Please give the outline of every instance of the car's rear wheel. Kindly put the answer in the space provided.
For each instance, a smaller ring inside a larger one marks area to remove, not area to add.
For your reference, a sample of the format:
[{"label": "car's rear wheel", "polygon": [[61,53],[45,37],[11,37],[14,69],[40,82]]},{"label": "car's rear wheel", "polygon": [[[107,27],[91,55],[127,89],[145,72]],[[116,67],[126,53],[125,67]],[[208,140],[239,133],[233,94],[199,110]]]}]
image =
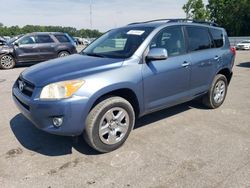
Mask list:
[{"label": "car's rear wheel", "polygon": [[95,106],[90,112],[87,118],[85,126],[84,138],[89,145],[95,149],[100,152],[109,152],[119,148],[125,142],[131,131],[135,123],[135,114],[132,105],[126,100],[120,97],[111,97],[104,100]]},{"label": "car's rear wheel", "polygon": [[226,97],[228,84],[227,79],[224,75],[220,74],[218,74],[214,79],[209,91],[203,98],[203,103],[208,107],[212,109],[214,109],[220,107],[223,103]]},{"label": "car's rear wheel", "polygon": [[65,57],[70,55],[70,53],[66,51],[61,51],[58,55],[58,57]]},{"label": "car's rear wheel", "polygon": [[15,62],[14,58],[10,55],[7,54],[5,55],[0,56],[0,68],[3,69],[11,69],[15,66]]}]

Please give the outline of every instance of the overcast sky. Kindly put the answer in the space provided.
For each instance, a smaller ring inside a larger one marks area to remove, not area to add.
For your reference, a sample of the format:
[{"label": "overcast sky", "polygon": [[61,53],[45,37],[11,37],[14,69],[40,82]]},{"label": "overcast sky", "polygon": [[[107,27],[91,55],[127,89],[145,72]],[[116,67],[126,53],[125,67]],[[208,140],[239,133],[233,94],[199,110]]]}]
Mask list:
[{"label": "overcast sky", "polygon": [[[36,25],[47,25],[70,26],[78,28],[90,28],[90,4],[91,0],[0,0],[1,9],[0,12],[0,22],[7,26],[17,25],[22,26],[29,24]],[[93,9],[93,29],[97,29],[101,31],[105,31],[115,27],[118,27],[126,24],[132,22],[154,19],[161,18],[181,18],[185,17],[182,7],[187,0],[146,0],[142,1],[130,0],[92,0]]]}]

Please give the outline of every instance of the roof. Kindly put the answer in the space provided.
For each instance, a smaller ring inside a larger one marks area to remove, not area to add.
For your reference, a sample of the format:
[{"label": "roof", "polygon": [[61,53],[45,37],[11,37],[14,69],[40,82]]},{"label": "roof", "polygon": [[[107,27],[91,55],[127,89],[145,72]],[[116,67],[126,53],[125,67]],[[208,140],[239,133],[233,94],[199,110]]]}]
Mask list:
[{"label": "roof", "polygon": [[65,34],[62,32],[34,32],[32,33],[28,33],[30,34],[34,34],[38,35],[41,34],[39,35],[46,34],[53,34],[51,35],[58,34]]},{"label": "roof", "polygon": [[201,21],[197,20],[185,19],[156,19],[158,20],[153,20],[141,22],[132,23],[128,24],[128,26],[139,27],[153,27],[155,28],[163,25],[170,24],[180,24],[180,23],[184,24],[188,24],[192,25],[194,24],[199,25],[203,25],[215,27],[219,27],[218,24],[217,24],[213,22]]}]

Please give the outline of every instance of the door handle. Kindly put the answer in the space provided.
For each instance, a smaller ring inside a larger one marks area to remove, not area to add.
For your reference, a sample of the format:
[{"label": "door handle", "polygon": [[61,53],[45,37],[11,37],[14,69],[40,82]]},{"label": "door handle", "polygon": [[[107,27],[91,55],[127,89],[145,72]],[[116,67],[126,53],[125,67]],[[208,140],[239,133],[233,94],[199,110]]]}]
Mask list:
[{"label": "door handle", "polygon": [[182,65],[182,67],[186,67],[190,66],[190,63],[185,61]]},{"label": "door handle", "polygon": [[215,60],[219,60],[220,57],[219,56],[215,56],[214,59]]}]

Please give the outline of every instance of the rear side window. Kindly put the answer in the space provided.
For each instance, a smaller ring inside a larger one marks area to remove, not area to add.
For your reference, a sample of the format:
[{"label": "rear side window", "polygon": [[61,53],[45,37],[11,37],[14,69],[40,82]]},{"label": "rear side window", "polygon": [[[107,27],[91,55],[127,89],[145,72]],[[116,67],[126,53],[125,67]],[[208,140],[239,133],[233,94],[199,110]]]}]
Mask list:
[{"label": "rear side window", "polygon": [[214,46],[217,48],[223,47],[224,43],[223,34],[222,30],[216,29],[210,29],[211,34],[213,39]]},{"label": "rear side window", "polygon": [[208,28],[202,27],[186,27],[187,32],[188,36],[189,50],[192,51],[197,51],[201,50],[210,49],[212,45],[211,42],[209,35]]},{"label": "rear side window", "polygon": [[48,35],[38,35],[34,38],[36,38],[36,43],[53,43],[54,42],[52,38]]},{"label": "rear side window", "polygon": [[70,42],[70,41],[67,36],[63,35],[55,35],[55,36],[59,42],[64,43]]}]

